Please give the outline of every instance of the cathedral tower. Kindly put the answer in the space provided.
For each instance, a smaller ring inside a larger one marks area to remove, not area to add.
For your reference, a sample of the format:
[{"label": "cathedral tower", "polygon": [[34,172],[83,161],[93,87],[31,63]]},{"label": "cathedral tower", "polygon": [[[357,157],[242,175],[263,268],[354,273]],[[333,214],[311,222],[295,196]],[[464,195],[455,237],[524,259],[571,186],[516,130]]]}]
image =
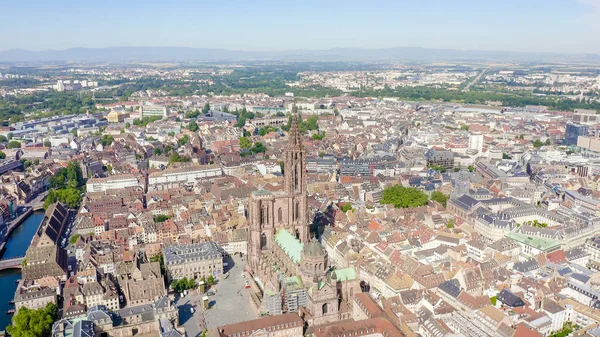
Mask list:
[{"label": "cathedral tower", "polygon": [[306,161],[306,153],[303,147],[298,124],[299,117],[296,106],[294,104],[292,121],[288,137],[288,143],[287,147],[284,151],[284,189],[289,198],[289,208],[291,217],[290,221],[293,232],[302,243],[308,242],[309,238],[309,232],[307,200],[307,184]]}]

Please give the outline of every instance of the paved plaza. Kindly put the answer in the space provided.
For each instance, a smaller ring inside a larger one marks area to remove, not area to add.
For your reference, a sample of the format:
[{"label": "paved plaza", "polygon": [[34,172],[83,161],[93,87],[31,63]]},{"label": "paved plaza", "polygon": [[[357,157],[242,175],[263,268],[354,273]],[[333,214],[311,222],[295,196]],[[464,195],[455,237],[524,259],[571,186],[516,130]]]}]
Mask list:
[{"label": "paved plaza", "polygon": [[[193,337],[200,336],[204,329],[213,329],[219,326],[250,320],[258,318],[257,314],[250,303],[249,292],[250,289],[245,289],[245,279],[242,275],[246,263],[245,260],[237,256],[227,260],[229,265],[224,269],[231,275],[228,278],[218,277],[218,283],[210,289],[216,293],[209,297],[210,309],[204,310],[202,306],[202,297],[207,294],[191,294],[178,300],[177,303],[180,313],[180,321],[185,327],[188,336]],[[196,309],[194,315],[189,311],[192,306]]]}]

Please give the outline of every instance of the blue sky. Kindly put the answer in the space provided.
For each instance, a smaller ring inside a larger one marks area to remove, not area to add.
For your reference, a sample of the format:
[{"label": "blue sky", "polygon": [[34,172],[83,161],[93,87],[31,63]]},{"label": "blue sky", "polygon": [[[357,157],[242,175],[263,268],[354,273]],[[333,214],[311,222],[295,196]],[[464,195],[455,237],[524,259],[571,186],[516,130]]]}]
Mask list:
[{"label": "blue sky", "polygon": [[339,47],[382,48],[403,46],[416,47],[547,52],[575,52],[600,53],[600,0],[406,0],[386,1],[381,0],[297,1],[189,0],[185,1],[123,0],[84,1],[60,0],[2,0],[0,7],[0,50],[19,49],[38,50],[84,47],[145,46],[180,46],[251,50],[325,49]]}]

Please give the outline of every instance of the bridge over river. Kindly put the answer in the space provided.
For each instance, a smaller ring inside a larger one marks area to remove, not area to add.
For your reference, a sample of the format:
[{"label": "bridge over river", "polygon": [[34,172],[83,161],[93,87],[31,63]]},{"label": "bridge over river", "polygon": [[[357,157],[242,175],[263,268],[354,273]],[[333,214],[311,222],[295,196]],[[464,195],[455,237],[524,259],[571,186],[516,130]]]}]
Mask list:
[{"label": "bridge over river", "polygon": [[21,269],[24,258],[24,256],[19,256],[21,257],[15,257],[11,258],[3,259],[0,260],[0,271],[8,269]]}]

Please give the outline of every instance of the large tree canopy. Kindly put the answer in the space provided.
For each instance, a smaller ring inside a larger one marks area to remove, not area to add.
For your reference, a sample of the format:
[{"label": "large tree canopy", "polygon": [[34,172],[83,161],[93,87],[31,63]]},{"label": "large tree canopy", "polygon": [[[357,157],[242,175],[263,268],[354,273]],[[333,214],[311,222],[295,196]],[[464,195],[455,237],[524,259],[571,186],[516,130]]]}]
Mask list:
[{"label": "large tree canopy", "polygon": [[50,336],[53,322],[57,319],[58,308],[52,303],[48,303],[45,308],[41,308],[36,310],[29,309],[25,307],[20,308],[17,314],[13,318],[12,325],[7,326],[6,329],[12,337],[43,337]]},{"label": "large tree canopy", "polygon": [[387,205],[388,204],[393,204],[397,208],[405,208],[422,206],[427,204],[428,199],[427,195],[423,192],[415,188],[407,188],[400,185],[396,185],[384,189],[383,194],[381,201],[381,204]]}]

